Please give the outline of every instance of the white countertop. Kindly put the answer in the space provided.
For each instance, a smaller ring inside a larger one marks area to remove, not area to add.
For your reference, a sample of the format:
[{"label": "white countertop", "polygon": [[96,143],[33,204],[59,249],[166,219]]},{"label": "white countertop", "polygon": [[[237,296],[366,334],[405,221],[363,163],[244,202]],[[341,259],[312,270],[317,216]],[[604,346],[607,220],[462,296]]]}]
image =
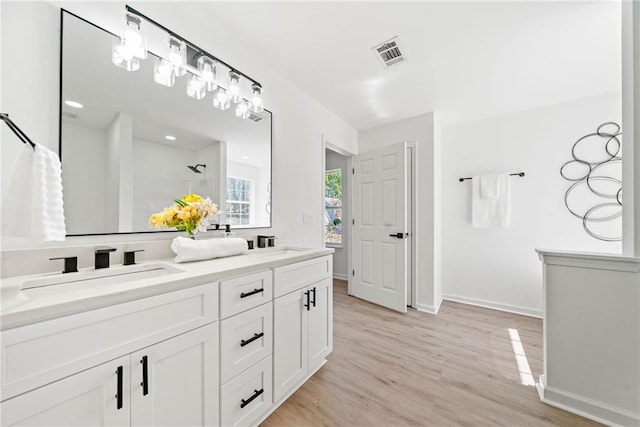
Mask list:
[{"label": "white countertop", "polygon": [[[171,269],[182,271],[162,276],[83,289],[81,284],[74,285],[72,290],[66,290],[59,293],[51,292],[45,297],[31,299],[20,289],[24,282],[55,276],[59,274],[42,274],[12,277],[0,280],[0,331],[33,323],[138,299],[217,281],[226,278],[237,276],[307,260],[334,253],[332,248],[300,248],[289,246],[280,246],[270,248],[250,250],[248,254],[187,263],[173,263],[172,258],[146,261],[138,264],[162,264]],[[126,270],[129,266],[114,265],[110,268]]]}]

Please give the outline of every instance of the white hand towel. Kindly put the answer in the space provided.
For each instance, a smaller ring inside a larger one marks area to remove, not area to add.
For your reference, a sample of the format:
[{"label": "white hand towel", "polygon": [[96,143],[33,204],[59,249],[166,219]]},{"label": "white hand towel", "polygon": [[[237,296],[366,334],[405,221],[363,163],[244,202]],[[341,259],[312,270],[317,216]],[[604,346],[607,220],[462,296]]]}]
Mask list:
[{"label": "white hand towel", "polygon": [[472,218],[473,226],[482,228],[493,227],[508,227],[510,224],[510,188],[509,175],[505,173],[497,176],[497,195],[496,199],[484,198],[481,191],[481,182],[483,177],[473,177],[472,182]]},{"label": "white hand towel", "polygon": [[499,189],[500,177],[503,175],[485,175],[479,177],[480,181],[480,196],[484,199],[497,200],[499,196],[500,192],[499,193],[500,187]]},{"label": "white hand towel", "polygon": [[174,261],[178,263],[202,260],[224,257],[248,253],[248,245],[246,240],[241,238],[216,238],[204,240],[195,240],[183,237],[176,237],[171,244],[171,249],[176,255]]},{"label": "white hand towel", "polygon": [[66,234],[65,220],[64,215],[61,170],[61,162],[56,154],[42,145],[36,144],[35,152],[30,145],[25,144],[23,149],[19,152],[10,177],[6,194],[2,202],[2,235],[30,238],[34,241],[64,241]]}]

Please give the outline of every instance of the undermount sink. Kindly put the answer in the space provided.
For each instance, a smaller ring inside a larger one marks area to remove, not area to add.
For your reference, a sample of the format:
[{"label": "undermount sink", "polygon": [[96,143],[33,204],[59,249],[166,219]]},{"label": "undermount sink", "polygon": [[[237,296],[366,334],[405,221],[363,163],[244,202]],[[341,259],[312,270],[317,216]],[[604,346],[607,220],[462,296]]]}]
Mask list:
[{"label": "undermount sink", "polygon": [[272,257],[286,255],[295,254],[308,249],[302,248],[279,248],[277,249],[268,249],[258,253],[256,255],[267,257]]},{"label": "undermount sink", "polygon": [[105,269],[88,269],[73,273],[64,274],[60,273],[23,282],[20,289],[23,295],[31,299],[69,292],[94,290],[99,287],[115,284],[121,284],[183,272],[183,270],[162,263],[153,263],[151,264],[138,264],[126,266],[117,266]]}]

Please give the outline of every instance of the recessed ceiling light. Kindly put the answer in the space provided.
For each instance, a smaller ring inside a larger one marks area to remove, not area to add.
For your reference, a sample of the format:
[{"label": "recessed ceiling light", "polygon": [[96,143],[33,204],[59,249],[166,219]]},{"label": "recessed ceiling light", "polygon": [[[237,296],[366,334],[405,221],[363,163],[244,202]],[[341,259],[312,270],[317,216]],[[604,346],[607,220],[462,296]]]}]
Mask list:
[{"label": "recessed ceiling light", "polygon": [[249,159],[249,156],[242,156],[242,159],[246,160]]},{"label": "recessed ceiling light", "polygon": [[173,141],[177,140],[176,139],[176,137],[175,136],[167,135],[166,134],[165,139]]},{"label": "recessed ceiling light", "polygon": [[65,100],[65,104],[71,107],[80,109],[84,107],[83,105],[75,101],[69,100]]}]

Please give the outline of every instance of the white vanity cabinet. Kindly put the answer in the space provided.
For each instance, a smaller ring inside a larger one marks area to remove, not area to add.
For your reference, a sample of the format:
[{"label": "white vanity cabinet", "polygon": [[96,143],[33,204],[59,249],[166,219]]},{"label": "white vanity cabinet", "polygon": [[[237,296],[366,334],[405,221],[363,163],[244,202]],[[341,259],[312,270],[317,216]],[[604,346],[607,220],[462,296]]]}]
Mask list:
[{"label": "white vanity cabinet", "polygon": [[217,282],[117,305],[2,331],[2,382],[1,425],[7,425],[217,425],[219,420],[219,395],[218,382],[219,350]]},{"label": "white vanity cabinet", "polygon": [[274,301],[274,400],[278,402],[299,386],[309,376],[322,366],[326,357],[332,350],[333,343],[332,278],[331,256],[311,260],[274,269],[274,282],[277,297]]}]

